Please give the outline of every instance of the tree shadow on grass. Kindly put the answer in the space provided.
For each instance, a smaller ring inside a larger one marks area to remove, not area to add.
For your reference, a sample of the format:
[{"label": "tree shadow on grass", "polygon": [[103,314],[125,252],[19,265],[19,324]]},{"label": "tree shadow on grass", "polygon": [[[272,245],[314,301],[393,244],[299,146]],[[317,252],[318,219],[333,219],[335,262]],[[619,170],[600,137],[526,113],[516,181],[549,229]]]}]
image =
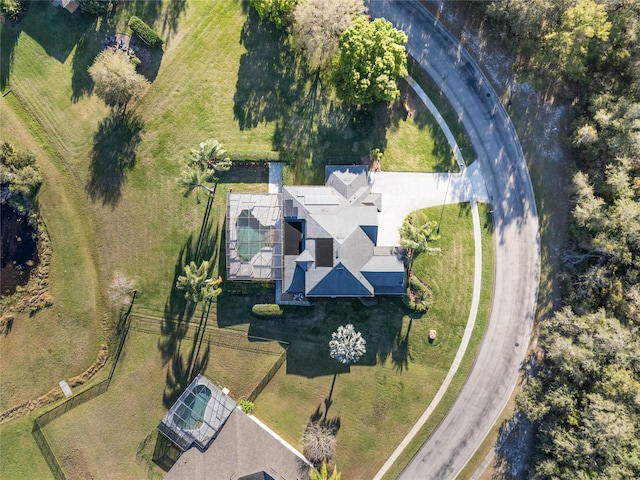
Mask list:
[{"label": "tree shadow on grass", "polygon": [[234,98],[234,116],[241,130],[254,128],[261,123],[276,121],[283,118],[285,114],[302,95],[304,85],[300,81],[301,69],[298,56],[286,45],[284,32],[280,31],[270,22],[261,22],[254,8],[250,9],[241,33],[240,42],[248,50],[241,56]]},{"label": "tree shadow on grass", "polygon": [[161,327],[162,335],[158,342],[158,349],[164,364],[172,360],[179,350],[180,343],[186,335],[193,317],[196,312],[196,304],[186,299],[183,291],[176,287],[178,277],[184,273],[184,266],[193,261],[199,264],[204,260],[208,260],[215,264],[217,257],[217,251],[216,246],[218,234],[218,228],[217,223],[214,230],[212,222],[207,222],[201,229],[200,234],[197,238],[191,233],[179,253],[174,268],[174,273],[168,298],[165,303],[163,320]]},{"label": "tree shadow on grass", "polygon": [[93,147],[90,169],[90,177],[86,189],[93,202],[101,201],[103,205],[115,206],[120,199],[122,186],[126,179],[126,171],[134,166],[136,159],[136,149],[141,139],[140,134],[143,128],[143,123],[141,117],[130,112],[124,114],[112,112],[101,121],[94,136]]},{"label": "tree shadow on grass", "polygon": [[405,336],[402,336],[402,331],[399,329],[394,348],[391,353],[392,362],[395,370],[399,373],[401,373],[409,368],[409,363],[412,359],[409,343],[409,337],[414,318],[411,316]]},{"label": "tree shadow on grass", "polygon": [[[385,362],[396,348],[396,339],[401,331],[404,308],[398,299],[382,299],[376,307],[365,307],[356,299],[319,299],[314,307],[291,309],[286,306],[284,316],[274,319],[257,319],[250,317],[249,335],[288,342],[286,369],[287,374],[299,375],[310,378],[350,372],[350,367],[331,358],[328,345],[332,334],[341,325],[352,323],[367,342],[367,351],[359,360],[358,365],[374,365]],[[218,312],[218,319],[225,314]],[[227,308],[223,305],[217,305],[221,309]],[[251,302],[247,301],[248,309]]]},{"label": "tree shadow on grass", "polygon": [[0,90],[4,91],[9,84],[10,75],[14,60],[14,51],[20,35],[21,31],[18,27],[7,27],[5,24],[0,31]]}]

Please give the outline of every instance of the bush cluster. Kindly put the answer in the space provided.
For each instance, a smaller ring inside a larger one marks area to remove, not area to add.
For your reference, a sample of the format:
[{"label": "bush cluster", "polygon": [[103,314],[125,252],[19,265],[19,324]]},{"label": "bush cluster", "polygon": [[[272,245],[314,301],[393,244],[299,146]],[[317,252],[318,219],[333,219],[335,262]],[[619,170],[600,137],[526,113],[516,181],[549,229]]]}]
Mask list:
[{"label": "bush cluster", "polygon": [[163,41],[159,35],[150,27],[143,21],[138,17],[134,15],[130,19],[128,25],[144,42],[153,47],[162,47]]},{"label": "bush cluster", "polygon": [[233,163],[264,163],[281,161],[279,152],[275,151],[228,151],[227,154]]},{"label": "bush cluster", "polygon": [[[433,297],[433,293],[429,286],[425,284],[415,276],[412,276],[410,280],[410,286],[414,291],[414,298],[412,299],[408,294],[403,296],[403,301],[407,307],[415,311],[424,313],[432,306],[434,301]],[[409,288],[407,292],[409,294]]]},{"label": "bush cluster", "polygon": [[282,316],[283,312],[282,308],[276,304],[255,304],[252,308],[252,312],[255,316],[264,317],[278,317]]}]

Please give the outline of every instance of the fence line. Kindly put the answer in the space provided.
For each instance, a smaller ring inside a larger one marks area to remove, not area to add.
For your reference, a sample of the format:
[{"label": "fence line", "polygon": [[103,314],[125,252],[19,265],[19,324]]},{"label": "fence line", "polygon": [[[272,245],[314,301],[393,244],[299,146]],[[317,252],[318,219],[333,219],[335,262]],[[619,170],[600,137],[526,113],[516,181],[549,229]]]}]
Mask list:
[{"label": "fence line", "polygon": [[280,355],[276,361],[265,375],[260,381],[249,395],[248,398],[249,401],[254,402],[259,395],[274,377],[286,360],[288,346]]},{"label": "fence line", "polygon": [[130,316],[137,293],[138,292],[134,290],[131,302],[128,309],[122,317],[116,329],[116,333],[121,335],[117,350],[108,377],[104,380],[81,392],[76,394],[59,405],[37,417],[33,423],[32,434],[53,475],[56,480],[66,480],[66,477],[60,465],[60,464],[42,430],[46,425],[77,406],[90,400],[106,392],[108,389],[123,348],[131,322]]},{"label": "fence line", "polygon": [[36,420],[33,425],[32,434],[51,472],[56,480],[66,480],[64,473],[50,447],[48,442]]}]

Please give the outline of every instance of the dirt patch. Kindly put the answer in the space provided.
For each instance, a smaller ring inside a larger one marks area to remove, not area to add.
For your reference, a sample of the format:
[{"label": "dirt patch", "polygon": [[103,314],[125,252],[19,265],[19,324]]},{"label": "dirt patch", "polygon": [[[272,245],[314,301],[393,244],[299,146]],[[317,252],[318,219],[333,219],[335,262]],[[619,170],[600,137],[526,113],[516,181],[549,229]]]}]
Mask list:
[{"label": "dirt patch", "polygon": [[80,449],[73,449],[64,456],[61,460],[61,466],[65,473],[66,479],[74,479],[91,480],[96,478],[88,472],[88,463]]}]

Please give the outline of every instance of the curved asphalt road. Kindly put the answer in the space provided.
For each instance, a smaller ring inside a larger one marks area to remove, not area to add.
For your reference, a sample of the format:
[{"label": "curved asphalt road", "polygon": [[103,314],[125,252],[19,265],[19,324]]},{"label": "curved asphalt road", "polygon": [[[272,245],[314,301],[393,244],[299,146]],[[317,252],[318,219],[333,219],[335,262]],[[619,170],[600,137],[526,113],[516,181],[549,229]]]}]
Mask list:
[{"label": "curved asphalt road", "polygon": [[438,427],[399,477],[405,480],[452,479],[462,470],[488,433],[506,404],[514,388],[529,342],[536,306],[540,269],[540,244],[537,214],[532,187],[519,141],[512,124],[497,95],[472,58],[453,36],[424,8],[416,1],[371,0],[367,2],[372,17],[385,17],[410,37],[406,48],[439,87],[459,117],[473,145],[493,208],[495,260],[493,301],[487,330],[472,370],[452,407]]}]

